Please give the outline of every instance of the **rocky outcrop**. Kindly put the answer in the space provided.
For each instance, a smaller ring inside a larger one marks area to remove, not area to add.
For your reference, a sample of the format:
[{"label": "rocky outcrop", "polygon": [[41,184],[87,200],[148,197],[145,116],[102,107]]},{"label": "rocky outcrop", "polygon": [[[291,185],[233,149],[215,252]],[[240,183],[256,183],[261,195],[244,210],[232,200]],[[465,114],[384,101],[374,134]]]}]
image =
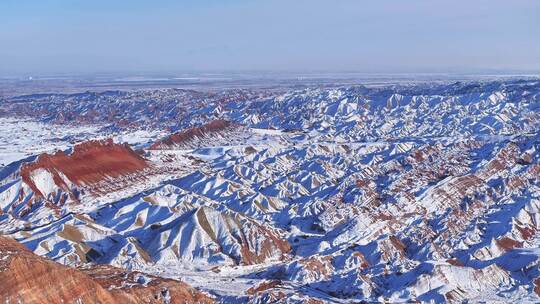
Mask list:
[{"label": "rocky outcrop", "polygon": [[0,299],[5,303],[147,303],[213,303],[212,299],[181,282],[149,276],[136,272],[130,272],[108,266],[92,266],[80,270],[64,266],[42,257],[37,256],[16,241],[6,237],[0,237]]},{"label": "rocky outcrop", "polygon": [[1,236],[0,241],[0,283],[0,297],[4,303],[56,303],[61,301],[68,302],[82,301],[84,303],[116,303],[115,297],[103,287],[86,275],[76,270],[61,265],[47,259],[36,256],[20,244],[13,240]]},{"label": "rocky outcrop", "polygon": [[174,133],[165,138],[154,143],[150,147],[151,150],[169,149],[174,147],[183,146],[194,139],[206,137],[215,135],[214,133],[222,132],[230,128],[234,127],[234,124],[228,121],[224,120],[214,120],[200,127],[196,127]]},{"label": "rocky outcrop", "polygon": [[148,167],[149,163],[136,153],[126,144],[123,145],[114,143],[111,139],[98,141],[88,141],[74,146],[72,153],[68,154],[61,151],[57,152],[53,155],[45,154],[40,155],[34,162],[23,165],[20,173],[23,181],[33,190],[35,194],[44,198],[60,189],[71,193],[73,186],[80,186],[96,184],[107,178],[114,178],[135,173]]}]

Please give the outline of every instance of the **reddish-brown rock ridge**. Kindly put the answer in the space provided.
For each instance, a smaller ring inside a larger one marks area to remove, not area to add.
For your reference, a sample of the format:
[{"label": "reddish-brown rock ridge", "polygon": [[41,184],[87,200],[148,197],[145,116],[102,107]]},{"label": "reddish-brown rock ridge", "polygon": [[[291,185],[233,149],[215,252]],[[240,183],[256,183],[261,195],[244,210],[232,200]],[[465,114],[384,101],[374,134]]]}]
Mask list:
[{"label": "reddish-brown rock ridge", "polygon": [[115,144],[112,139],[104,140],[89,141],[76,145],[70,155],[60,151],[52,155],[46,154],[40,155],[35,162],[25,164],[21,169],[21,175],[23,180],[37,195],[46,196],[47,194],[41,192],[32,177],[32,173],[39,169],[43,169],[49,172],[53,179],[56,186],[68,191],[69,189],[67,182],[62,176],[63,175],[72,183],[76,185],[89,185],[97,183],[108,177],[117,177],[134,173],[144,169],[150,165],[146,161],[126,144]]},{"label": "reddish-brown rock ridge", "polygon": [[520,242],[508,237],[504,237],[496,241],[497,245],[506,251],[509,251],[515,248],[519,248],[523,247],[523,244]]},{"label": "reddish-brown rock ridge", "polygon": [[180,132],[174,133],[163,139],[152,144],[150,148],[155,150],[164,149],[173,146],[178,145],[196,138],[205,136],[206,134],[222,131],[233,126],[231,122],[224,120],[218,119],[220,120],[214,120],[200,127],[191,128]]},{"label": "reddish-brown rock ridge", "polygon": [[0,301],[8,303],[128,303],[212,303],[213,300],[184,283],[174,280],[153,277],[134,272],[130,272],[108,266],[94,266],[86,268],[82,271],[67,267],[36,255],[14,240],[4,237],[0,237],[0,289]]},{"label": "reddish-brown rock ridge", "polygon": [[536,278],[538,279],[535,279],[533,286],[534,286],[534,292],[538,295],[540,296],[540,278]]},{"label": "reddish-brown rock ridge", "polygon": [[313,256],[308,258],[300,260],[298,264],[302,266],[302,271],[309,277],[317,279],[322,278],[329,278],[334,270],[334,266],[332,264],[333,260],[333,256]]},{"label": "reddish-brown rock ridge", "polygon": [[[266,228],[254,222],[242,224],[242,227],[249,227],[254,229],[243,230],[241,236],[241,243],[242,263],[246,265],[250,265],[262,263],[272,256],[278,251],[281,255],[280,259],[284,259],[284,256],[292,250],[292,249],[288,241],[284,239],[275,231]],[[259,244],[257,241],[261,236],[264,237]]]},{"label": "reddish-brown rock ridge", "polygon": [[276,287],[281,285],[282,284],[281,280],[273,280],[269,281],[264,281],[259,284],[251,287],[245,292],[249,295],[253,295],[257,293],[265,291]]}]

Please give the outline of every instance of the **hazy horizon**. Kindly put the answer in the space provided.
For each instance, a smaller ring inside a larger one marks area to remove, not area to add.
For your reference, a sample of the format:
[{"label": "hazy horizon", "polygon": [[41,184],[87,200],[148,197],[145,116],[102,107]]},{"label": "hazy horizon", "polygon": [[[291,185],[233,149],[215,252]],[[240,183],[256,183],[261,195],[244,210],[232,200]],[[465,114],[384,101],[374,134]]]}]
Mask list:
[{"label": "hazy horizon", "polygon": [[76,1],[42,0],[20,1],[8,0],[0,2],[0,16],[4,25],[0,30],[0,76],[90,74],[147,74],[224,72],[309,73],[473,73],[539,73],[540,66],[540,2],[531,0],[515,1],[438,1],[416,0],[404,2],[395,0],[375,1],[304,1],[251,1],[236,0],[223,3],[216,1],[165,1],[155,2],[139,1]]}]

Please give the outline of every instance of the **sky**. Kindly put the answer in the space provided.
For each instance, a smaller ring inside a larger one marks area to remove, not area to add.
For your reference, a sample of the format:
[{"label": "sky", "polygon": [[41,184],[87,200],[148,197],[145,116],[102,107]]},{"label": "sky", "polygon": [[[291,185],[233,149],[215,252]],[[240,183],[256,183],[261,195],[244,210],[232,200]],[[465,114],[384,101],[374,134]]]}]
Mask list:
[{"label": "sky", "polygon": [[536,0],[275,0],[185,0],[0,0],[0,76],[111,73],[142,73],[211,71],[344,72],[379,73],[512,72],[540,72],[540,1]]}]

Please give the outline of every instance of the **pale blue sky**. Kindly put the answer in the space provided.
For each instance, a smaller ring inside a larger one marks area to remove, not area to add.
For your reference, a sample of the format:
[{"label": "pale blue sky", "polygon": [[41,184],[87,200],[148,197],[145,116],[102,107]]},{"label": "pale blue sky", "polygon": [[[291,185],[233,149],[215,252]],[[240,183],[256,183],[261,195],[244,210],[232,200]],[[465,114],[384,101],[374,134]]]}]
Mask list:
[{"label": "pale blue sky", "polygon": [[246,71],[259,70],[294,71],[420,72],[471,72],[489,70],[507,71],[511,70],[540,71],[540,1],[534,0],[328,0],[276,0],[272,1],[242,0],[196,0],[190,1],[140,0],[0,0],[0,75],[114,72],[172,72],[218,70]]}]

